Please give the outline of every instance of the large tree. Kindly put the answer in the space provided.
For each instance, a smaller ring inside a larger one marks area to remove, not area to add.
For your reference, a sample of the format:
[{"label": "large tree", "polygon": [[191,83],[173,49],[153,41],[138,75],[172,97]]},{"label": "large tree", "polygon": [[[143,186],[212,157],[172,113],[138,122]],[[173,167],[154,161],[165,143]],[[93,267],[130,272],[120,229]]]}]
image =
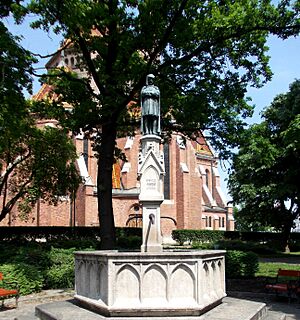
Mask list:
[{"label": "large tree", "polygon": [[[17,206],[21,215],[26,218],[31,209],[39,198],[46,200],[51,203],[57,203],[60,197],[74,192],[79,183],[79,178],[74,163],[76,156],[75,148],[65,129],[47,127],[40,129],[36,126],[35,117],[31,110],[37,102],[25,100],[24,90],[31,92],[33,68],[31,64],[35,61],[30,52],[20,46],[19,39],[11,34],[2,22],[0,22],[0,153],[0,222]],[[0,7],[0,17],[2,18],[10,13],[14,5],[19,6],[11,1],[4,1]]]},{"label": "large tree", "polygon": [[62,119],[73,118],[69,123],[71,130],[97,133],[93,148],[98,156],[98,206],[101,236],[103,249],[108,249],[114,246],[114,222],[112,204],[112,165],[114,161],[117,132],[133,133],[136,124],[131,107],[134,100],[138,103],[138,95],[148,73],[156,74],[156,84],[160,87],[162,94],[162,110],[163,127],[165,131],[178,130],[194,138],[200,130],[207,130],[215,147],[225,153],[225,146],[236,144],[238,135],[243,126],[243,117],[249,116],[253,110],[245,99],[246,85],[259,87],[272,77],[268,64],[266,40],[269,34],[275,34],[284,39],[299,32],[299,1],[294,6],[285,0],[275,5],[270,1],[248,0],[233,1],[229,0],[213,1],[185,0],[100,0],[55,0],[51,1],[33,0],[27,9],[40,16],[33,27],[52,28],[70,41],[82,59],[81,67],[87,71],[90,79],[79,79],[63,70],[51,74],[51,78],[61,98],[61,107],[65,101],[72,105],[74,109],[72,115],[65,115]]},{"label": "large tree", "polygon": [[288,244],[290,233],[295,219],[299,217],[300,213],[300,141],[300,81],[298,80],[291,84],[289,92],[277,96],[263,114],[264,121],[259,124],[252,125],[246,132],[238,154],[234,157],[233,168],[229,181],[230,192],[235,202],[241,204],[240,215],[250,224],[255,221],[263,226],[271,226],[283,233],[283,243],[285,248]]}]

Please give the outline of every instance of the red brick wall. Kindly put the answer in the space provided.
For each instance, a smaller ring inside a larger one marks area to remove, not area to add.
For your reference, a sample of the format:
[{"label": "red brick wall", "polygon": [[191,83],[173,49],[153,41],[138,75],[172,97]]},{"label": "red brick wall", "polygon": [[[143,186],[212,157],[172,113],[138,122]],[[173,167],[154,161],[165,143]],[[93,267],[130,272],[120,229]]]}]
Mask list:
[{"label": "red brick wall", "polygon": [[[180,148],[176,141],[176,135],[173,135],[170,144],[169,152],[170,162],[170,199],[164,201],[161,207],[161,217],[171,217],[176,221],[177,225],[170,219],[161,218],[161,229],[164,236],[170,236],[173,229],[179,229],[188,228],[190,229],[205,228],[205,220],[201,218],[203,214],[212,216],[212,221],[215,228],[218,229],[218,220],[214,220],[214,215],[224,216],[224,213],[212,213],[203,212],[202,193],[202,183],[206,183],[199,172],[199,164],[203,165],[205,169],[208,169],[211,176],[211,160],[216,166],[215,159],[196,158],[195,153],[195,148],[188,139],[185,149]],[[71,217],[73,222],[75,208],[75,225],[98,225],[97,199],[93,185],[82,185],[78,190],[75,202],[71,207],[70,201],[62,201],[57,207],[49,206],[46,203],[40,202],[40,225],[70,225]],[[136,188],[138,184],[137,177],[138,156],[140,145],[139,143],[140,135],[135,135],[131,148],[124,150],[127,160],[131,165],[129,172],[122,174],[122,179],[125,189]],[[116,226],[125,226],[130,214],[136,213],[133,208],[138,203],[138,199],[119,196],[113,198],[113,204]],[[88,170],[93,183],[95,186],[97,179],[97,161],[92,150],[91,143],[89,144]],[[13,220],[12,225],[37,225],[37,205],[31,213],[27,224],[19,219]],[[76,138],[75,143],[79,154],[83,152],[83,140]],[[123,149],[128,138],[120,138],[118,141],[118,146]],[[189,172],[182,172],[180,163],[184,163],[187,165]],[[215,178],[214,183],[209,182],[209,187],[215,186],[219,184],[218,178]],[[220,206],[221,200],[215,192],[215,199]],[[228,228],[233,228],[233,222],[228,222]],[[0,225],[6,225],[8,220],[6,219]],[[205,203],[208,204],[208,199],[204,199]]]}]

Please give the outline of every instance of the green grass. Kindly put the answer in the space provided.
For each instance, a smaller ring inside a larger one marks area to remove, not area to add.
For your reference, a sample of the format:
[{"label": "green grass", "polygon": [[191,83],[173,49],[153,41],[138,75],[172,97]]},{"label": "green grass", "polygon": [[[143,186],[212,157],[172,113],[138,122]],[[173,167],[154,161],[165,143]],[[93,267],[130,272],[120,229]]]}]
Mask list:
[{"label": "green grass", "polygon": [[276,277],[278,269],[279,269],[300,270],[300,265],[295,264],[271,262],[260,262],[259,265],[259,269],[257,273],[256,272],[256,277]]},{"label": "green grass", "polygon": [[298,251],[299,252],[295,252],[285,253],[285,255],[299,255],[300,257],[300,252]]}]

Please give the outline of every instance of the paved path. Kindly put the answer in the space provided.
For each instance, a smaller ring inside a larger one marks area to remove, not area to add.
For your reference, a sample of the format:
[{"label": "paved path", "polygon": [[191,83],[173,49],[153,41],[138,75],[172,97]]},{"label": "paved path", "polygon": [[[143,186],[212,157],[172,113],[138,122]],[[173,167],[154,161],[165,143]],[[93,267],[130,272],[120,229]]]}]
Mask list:
[{"label": "paved path", "polygon": [[[30,315],[34,314],[35,306],[41,304],[53,301],[58,301],[70,299],[74,293],[72,291],[56,290],[47,290],[40,293],[20,298],[19,306],[16,310],[14,299],[7,300],[5,303],[6,308],[0,311],[0,320],[13,320],[17,317],[23,316]],[[258,293],[232,292],[228,292],[228,296],[249,300],[266,303],[268,308],[273,311],[285,313],[287,315],[286,320],[300,320],[300,303],[294,301],[290,303],[285,299],[279,300],[273,295],[269,295]]]},{"label": "paved path", "polygon": [[286,314],[286,320],[300,320],[300,303],[294,300],[290,304],[287,298],[282,297],[278,298],[273,294],[258,293],[246,292],[227,292],[228,296],[259,302],[262,302],[266,304],[269,310],[279,312]]},{"label": "paved path", "polygon": [[16,317],[30,315],[34,314],[35,307],[40,304],[55,301],[59,301],[69,299],[73,297],[74,291],[70,290],[45,290],[41,292],[22,297],[21,296],[19,300],[19,304],[18,308],[15,308],[15,299],[11,299],[5,300],[5,308],[0,311],[0,320],[14,320]]}]

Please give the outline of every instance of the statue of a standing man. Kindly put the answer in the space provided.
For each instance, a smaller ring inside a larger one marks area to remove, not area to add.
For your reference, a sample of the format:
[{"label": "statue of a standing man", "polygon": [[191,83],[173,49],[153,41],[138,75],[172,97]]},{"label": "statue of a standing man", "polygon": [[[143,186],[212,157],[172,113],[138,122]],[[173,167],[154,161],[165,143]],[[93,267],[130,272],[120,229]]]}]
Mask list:
[{"label": "statue of a standing man", "polygon": [[152,134],[156,135],[160,134],[160,92],[158,88],[152,83],[155,77],[152,73],[146,76],[146,86],[143,87],[141,91],[141,103],[142,111],[141,126],[141,130],[144,135],[148,134]]}]

